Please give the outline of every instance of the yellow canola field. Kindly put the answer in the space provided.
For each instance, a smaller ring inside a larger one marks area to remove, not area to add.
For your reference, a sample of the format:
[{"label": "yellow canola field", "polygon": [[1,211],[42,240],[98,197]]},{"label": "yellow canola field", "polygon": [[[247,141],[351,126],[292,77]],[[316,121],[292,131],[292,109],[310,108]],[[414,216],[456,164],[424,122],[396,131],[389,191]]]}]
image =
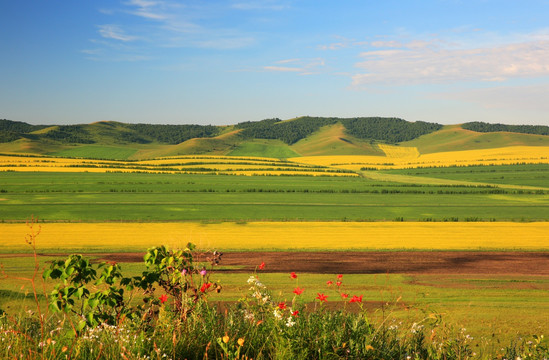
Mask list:
[{"label": "yellow canola field", "polygon": [[520,163],[549,163],[549,147],[545,146],[536,147],[524,146],[518,146],[488,149],[445,152],[418,155],[415,159],[410,148],[405,148],[406,150],[400,153],[392,149],[385,146],[387,156],[383,157],[377,156],[346,155],[298,157],[289,159],[296,162],[314,165],[330,166],[348,169],[357,171],[364,167],[383,169],[391,169],[425,167],[440,166],[438,167],[455,166],[482,165],[500,165]]},{"label": "yellow canola field", "polygon": [[[62,252],[143,251],[149,247],[163,244],[172,247],[183,247],[189,241],[204,249],[233,250],[392,250],[396,249],[413,250],[489,250],[494,249],[549,250],[549,222],[518,223],[508,222],[441,223],[409,222],[369,222],[363,223],[341,222],[255,222],[246,224],[226,223],[207,224],[195,223],[41,223],[41,233],[37,239],[38,252]],[[24,240],[28,229],[25,224],[0,224],[0,253],[25,251],[29,249]]]},{"label": "yellow canola field", "polygon": [[379,148],[384,152],[386,156],[391,158],[406,159],[414,159],[420,156],[419,150],[415,147],[396,146],[392,145],[382,144],[378,144]]},{"label": "yellow canola field", "polygon": [[347,175],[358,176],[354,174],[348,174],[332,173],[303,164],[298,167],[288,167],[287,163],[277,159],[261,158],[245,158],[221,157],[210,158],[202,157],[188,157],[170,158],[147,161],[115,161],[46,157],[0,156],[0,171],[43,172],[130,172],[134,171],[172,173],[179,171],[201,173],[222,173],[240,175],[311,175],[316,176],[323,175],[334,176]]}]

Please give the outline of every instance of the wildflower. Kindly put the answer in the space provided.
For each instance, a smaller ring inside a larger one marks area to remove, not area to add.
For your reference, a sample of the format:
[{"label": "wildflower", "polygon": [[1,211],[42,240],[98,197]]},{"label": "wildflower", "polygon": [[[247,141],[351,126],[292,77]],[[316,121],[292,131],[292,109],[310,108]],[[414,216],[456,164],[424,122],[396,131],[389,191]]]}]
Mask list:
[{"label": "wildflower", "polygon": [[317,295],[316,299],[317,299],[321,302],[326,302],[328,297],[328,296],[324,295],[326,294],[321,293],[317,293]]},{"label": "wildflower", "polygon": [[207,273],[208,272],[204,269],[203,268],[200,272],[201,277],[202,276],[205,276]]},{"label": "wildflower", "polygon": [[299,311],[300,310],[294,310],[296,311],[292,311],[291,314],[292,316],[297,317],[298,317]]},{"label": "wildflower", "polygon": [[184,276],[187,274],[188,270],[187,269],[183,269],[181,272],[181,275]]},{"label": "wildflower", "polygon": [[239,346],[243,346],[245,339],[243,338],[239,338],[237,341],[237,342]]},{"label": "wildflower", "polygon": [[285,302],[281,302],[278,304],[278,308],[282,310],[286,309],[286,305]]},{"label": "wildflower", "polygon": [[302,288],[296,287],[293,291],[293,293],[297,295],[301,295],[303,293],[304,289]]},{"label": "wildflower", "polygon": [[265,267],[265,263],[263,262],[259,265],[258,269],[261,270],[263,270]]},{"label": "wildflower", "polygon": [[333,281],[329,281],[331,280],[327,281],[327,285],[329,286],[333,285]]},{"label": "wildflower", "polygon": [[228,343],[229,339],[230,339],[228,335],[226,334],[222,339],[224,343]]},{"label": "wildflower", "polygon": [[296,279],[297,277],[296,273],[295,272],[291,272],[290,277],[292,279]]},{"label": "wildflower", "polygon": [[358,296],[354,295],[353,296],[349,302],[350,303],[362,303],[362,301],[363,295]]},{"label": "wildflower", "polygon": [[295,325],[295,321],[293,321],[292,317],[288,317],[287,321],[285,325],[288,327],[291,327]]},{"label": "wildflower", "polygon": [[208,289],[212,286],[212,283],[205,283],[201,286],[200,291],[203,293],[205,293],[207,290]]},{"label": "wildflower", "polygon": [[347,299],[349,296],[349,294],[343,293],[341,293],[341,297],[344,299]]},{"label": "wildflower", "polygon": [[336,284],[337,287],[339,287],[343,284],[342,283],[341,281],[337,281]]},{"label": "wildflower", "polygon": [[279,310],[280,309],[275,309],[273,312],[274,317],[278,320],[281,320],[282,319],[282,315]]},{"label": "wildflower", "polygon": [[164,294],[160,296],[159,299],[162,304],[166,302],[168,298],[169,297],[165,294]]},{"label": "wildflower", "polygon": [[337,277],[338,280],[341,280],[343,276],[342,274],[338,274]]}]

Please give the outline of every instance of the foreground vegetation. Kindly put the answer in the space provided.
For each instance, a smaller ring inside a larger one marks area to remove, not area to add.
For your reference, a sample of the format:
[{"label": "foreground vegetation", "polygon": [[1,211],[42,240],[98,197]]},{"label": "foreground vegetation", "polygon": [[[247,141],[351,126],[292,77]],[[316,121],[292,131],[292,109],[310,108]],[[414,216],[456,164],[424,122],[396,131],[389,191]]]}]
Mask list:
[{"label": "foreground vegetation", "polygon": [[[332,293],[317,291],[313,303],[304,301],[304,293],[312,291],[300,285],[301,274],[289,273],[284,282],[291,292],[291,298],[284,298],[269,289],[263,281],[266,264],[258,264],[256,272],[248,278],[245,292],[236,304],[219,307],[209,301],[213,294],[224,290],[220,284],[212,280],[215,268],[220,263],[222,254],[214,251],[206,257],[207,263],[197,261],[191,243],[183,250],[170,250],[162,246],[150,248],[144,256],[145,270],[138,276],[125,276],[120,265],[115,263],[94,264],[80,255],[70,255],[67,259],[53,261],[42,274],[36,253],[36,237],[40,231],[32,227],[27,240],[34,250],[35,258],[34,270],[27,276],[18,279],[30,283],[35,299],[35,309],[15,314],[0,310],[0,336],[3,346],[0,350],[2,358],[50,359],[110,359],[114,358],[137,359],[163,358],[180,359],[345,359],[354,358],[387,359],[543,359],[549,356],[548,342],[538,334],[502,345],[475,340],[466,330],[446,323],[438,313],[428,312],[418,318],[403,319],[392,315],[390,305],[377,317],[367,310],[365,294],[346,292],[346,276],[336,274],[327,279]],[[40,275],[43,279],[53,281],[55,286],[44,295],[49,305],[46,310],[39,299]],[[333,298],[339,299],[339,307],[330,307]]]}]

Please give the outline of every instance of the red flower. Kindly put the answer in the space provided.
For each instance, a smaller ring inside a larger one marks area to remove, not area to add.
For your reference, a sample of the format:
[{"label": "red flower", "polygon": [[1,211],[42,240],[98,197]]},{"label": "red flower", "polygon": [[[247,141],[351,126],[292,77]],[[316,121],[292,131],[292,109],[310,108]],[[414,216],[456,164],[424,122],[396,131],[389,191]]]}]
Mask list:
[{"label": "red flower", "polygon": [[291,315],[295,317],[297,317],[299,313],[299,310],[294,310],[296,311],[291,312]]},{"label": "red flower", "polygon": [[293,292],[294,293],[297,295],[301,295],[303,293],[304,289],[302,288],[296,287]]},{"label": "red flower", "polygon": [[338,274],[337,277],[338,280],[341,280],[343,276],[342,274]]},{"label": "red flower", "polygon": [[297,277],[296,273],[295,272],[291,272],[290,277],[292,279],[296,279]]},{"label": "red flower", "polygon": [[328,286],[333,285],[333,281],[327,281],[327,284]]},{"label": "red flower", "polygon": [[354,295],[353,296],[349,302],[350,303],[355,303],[353,302],[362,303],[362,301],[363,295],[358,296]]},{"label": "red flower", "polygon": [[281,302],[278,304],[278,308],[282,310],[286,309],[286,305],[285,302]]},{"label": "red flower", "polygon": [[263,262],[259,265],[258,269],[259,267],[259,270],[263,270],[265,267],[265,263]]},{"label": "red flower", "polygon": [[324,295],[326,294],[321,293],[317,293],[317,295],[316,299],[317,299],[321,302],[326,302],[328,297],[328,296]]},{"label": "red flower", "polygon": [[201,286],[200,291],[203,293],[205,293],[207,290],[208,289],[212,286],[212,283],[205,283]]},{"label": "red flower", "polygon": [[336,284],[337,287],[339,287],[343,284],[342,283],[341,281],[337,281]]},{"label": "red flower", "polygon": [[165,294],[164,294],[160,296],[159,299],[160,300],[162,304],[166,302],[168,298],[169,297]]},{"label": "red flower", "polygon": [[345,293],[341,293],[341,297],[344,299],[346,299],[350,296],[349,295]]}]

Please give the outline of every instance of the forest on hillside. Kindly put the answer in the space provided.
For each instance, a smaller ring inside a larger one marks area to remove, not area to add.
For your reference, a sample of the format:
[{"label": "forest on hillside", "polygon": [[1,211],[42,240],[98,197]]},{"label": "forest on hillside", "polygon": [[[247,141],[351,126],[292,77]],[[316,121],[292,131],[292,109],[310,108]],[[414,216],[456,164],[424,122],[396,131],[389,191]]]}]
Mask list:
[{"label": "forest on hillside", "polygon": [[[108,142],[122,144],[142,144],[155,143],[175,145],[193,138],[208,138],[217,136],[227,129],[227,126],[199,125],[130,124],[105,121],[89,124],[49,126],[45,125],[33,125],[18,121],[0,119],[0,142],[6,143],[21,139],[54,141],[60,144],[88,144]],[[442,128],[441,124],[419,121],[411,122],[398,118],[370,117],[339,118],[334,117],[305,117],[284,121],[278,118],[242,122],[233,126],[240,131],[241,138],[276,139],[291,145],[309,136],[324,126],[340,123],[344,126],[347,135],[367,140],[391,143],[397,143],[414,139]],[[471,122],[461,125],[465,129],[480,132],[506,131],[520,133],[543,135],[549,135],[549,126],[491,124],[480,122]],[[35,132],[49,127],[51,128],[39,133]]]},{"label": "forest on hillside", "polygon": [[279,139],[290,145],[312,134],[323,126],[335,124],[339,122],[343,124],[347,134],[362,139],[367,139],[392,143],[396,143],[413,139],[440,129],[442,125],[434,123],[420,122],[422,121],[412,122],[397,118],[367,117],[348,118],[324,117],[304,117],[293,120],[283,122],[279,119],[267,119],[263,121],[240,123],[236,126],[244,129],[242,135],[252,138],[271,139]]},{"label": "forest on hillside", "polygon": [[462,125],[462,128],[465,129],[478,132],[510,132],[530,134],[543,135],[549,135],[549,126],[537,125],[517,125],[493,124],[482,122],[469,122]]}]

